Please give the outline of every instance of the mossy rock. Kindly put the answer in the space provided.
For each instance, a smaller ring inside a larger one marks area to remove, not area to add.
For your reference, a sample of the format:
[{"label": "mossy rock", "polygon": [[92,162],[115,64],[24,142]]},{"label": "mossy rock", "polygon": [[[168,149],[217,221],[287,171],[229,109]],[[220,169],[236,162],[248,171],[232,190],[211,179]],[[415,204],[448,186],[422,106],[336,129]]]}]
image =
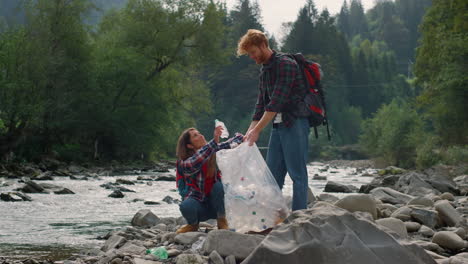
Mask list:
[{"label": "mossy rock", "polygon": [[393,166],[390,166],[384,169],[380,170],[379,171],[378,173],[380,176],[391,175],[401,174],[407,171],[404,169]]}]

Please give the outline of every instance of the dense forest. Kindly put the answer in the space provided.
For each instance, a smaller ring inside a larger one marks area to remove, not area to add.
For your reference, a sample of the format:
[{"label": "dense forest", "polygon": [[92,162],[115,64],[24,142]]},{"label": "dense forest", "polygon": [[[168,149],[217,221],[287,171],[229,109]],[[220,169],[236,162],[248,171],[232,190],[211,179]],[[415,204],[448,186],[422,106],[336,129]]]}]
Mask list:
[{"label": "dense forest", "polygon": [[[245,56],[235,57],[238,38],[251,28],[264,30],[261,19],[261,10],[255,1],[239,0],[231,11],[224,4],[206,0],[179,1],[167,0],[121,0],[112,2],[101,0],[2,0],[0,4],[0,157],[3,162],[37,161],[46,157],[75,162],[151,160],[174,157],[177,137],[184,128],[195,126],[210,138],[216,118],[224,121],[231,132],[245,133],[250,121],[256,99],[259,66]],[[310,133],[310,156],[314,159],[343,158],[343,149],[351,148],[389,164],[405,167],[426,167],[439,163],[452,164],[468,161],[468,66],[468,2],[463,0],[378,0],[374,7],[365,12],[360,0],[344,0],[341,10],[335,17],[326,10],[317,10],[313,0],[306,0],[295,20],[282,24],[286,34],[280,39],[269,33],[272,48],[286,52],[300,52],[322,65],[332,136],[332,141],[327,140],[325,129],[320,129],[318,139]],[[268,131],[264,131],[258,144],[264,147],[268,141]]]}]

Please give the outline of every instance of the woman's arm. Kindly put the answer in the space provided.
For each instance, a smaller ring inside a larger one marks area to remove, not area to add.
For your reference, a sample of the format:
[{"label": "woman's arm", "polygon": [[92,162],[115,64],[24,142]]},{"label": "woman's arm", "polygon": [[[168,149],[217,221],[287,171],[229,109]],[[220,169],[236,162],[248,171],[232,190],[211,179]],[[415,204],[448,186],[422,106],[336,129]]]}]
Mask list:
[{"label": "woman's arm", "polygon": [[206,145],[201,148],[193,155],[185,160],[181,160],[180,162],[180,166],[183,170],[184,175],[185,174],[192,174],[200,170],[202,166],[209,158],[209,157],[217,151],[218,144],[213,140],[210,140]]},{"label": "woman's arm", "polygon": [[226,141],[219,144],[218,145],[218,150],[216,151],[223,149],[230,149],[237,145],[242,143],[244,137],[242,134],[238,133],[236,133],[234,137],[231,138]]}]

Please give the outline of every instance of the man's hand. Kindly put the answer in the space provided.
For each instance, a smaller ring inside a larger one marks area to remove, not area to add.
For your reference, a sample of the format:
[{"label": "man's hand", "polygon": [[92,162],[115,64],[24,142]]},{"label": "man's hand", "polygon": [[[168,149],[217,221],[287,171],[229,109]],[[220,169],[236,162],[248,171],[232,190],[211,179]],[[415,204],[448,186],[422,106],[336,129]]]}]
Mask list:
[{"label": "man's hand", "polygon": [[223,128],[221,127],[223,126],[217,126],[216,128],[215,126],[214,135],[214,141],[217,143],[219,143],[219,140],[222,133]]},{"label": "man's hand", "polygon": [[249,146],[251,146],[258,140],[259,136],[260,133],[269,122],[271,122],[277,113],[275,112],[271,112],[265,111],[260,121],[253,121],[250,126],[245,136],[244,137],[244,141],[248,141],[249,142]]},{"label": "man's hand", "polygon": [[244,136],[243,141],[247,141],[249,144],[247,145],[251,146],[258,140],[259,136],[260,133],[254,128],[254,129],[249,130],[247,134]]}]

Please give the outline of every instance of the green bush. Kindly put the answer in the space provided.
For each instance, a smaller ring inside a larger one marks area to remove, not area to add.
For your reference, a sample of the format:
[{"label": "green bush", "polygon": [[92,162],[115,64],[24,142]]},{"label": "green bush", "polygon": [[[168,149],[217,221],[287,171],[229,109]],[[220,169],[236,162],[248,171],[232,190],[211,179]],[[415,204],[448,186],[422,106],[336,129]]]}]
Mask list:
[{"label": "green bush", "polygon": [[417,151],[416,164],[417,168],[421,169],[428,168],[434,165],[435,165],[441,161],[441,157],[438,150],[437,151],[436,143],[436,139],[432,136],[428,136],[418,147],[417,145],[416,153]]},{"label": "green bush", "polygon": [[382,106],[372,118],[363,122],[362,132],[359,143],[367,153],[374,157],[380,157],[390,164],[400,167],[407,168],[415,166],[417,153],[416,152],[417,146],[421,144],[425,137],[425,133],[423,129],[423,122],[416,111],[406,102],[400,99],[394,99],[390,104]]},{"label": "green bush", "polygon": [[465,164],[468,163],[468,146],[466,145],[464,146],[454,146],[450,147],[445,151],[441,153],[443,163],[445,164],[452,165],[457,165],[465,163]]}]

